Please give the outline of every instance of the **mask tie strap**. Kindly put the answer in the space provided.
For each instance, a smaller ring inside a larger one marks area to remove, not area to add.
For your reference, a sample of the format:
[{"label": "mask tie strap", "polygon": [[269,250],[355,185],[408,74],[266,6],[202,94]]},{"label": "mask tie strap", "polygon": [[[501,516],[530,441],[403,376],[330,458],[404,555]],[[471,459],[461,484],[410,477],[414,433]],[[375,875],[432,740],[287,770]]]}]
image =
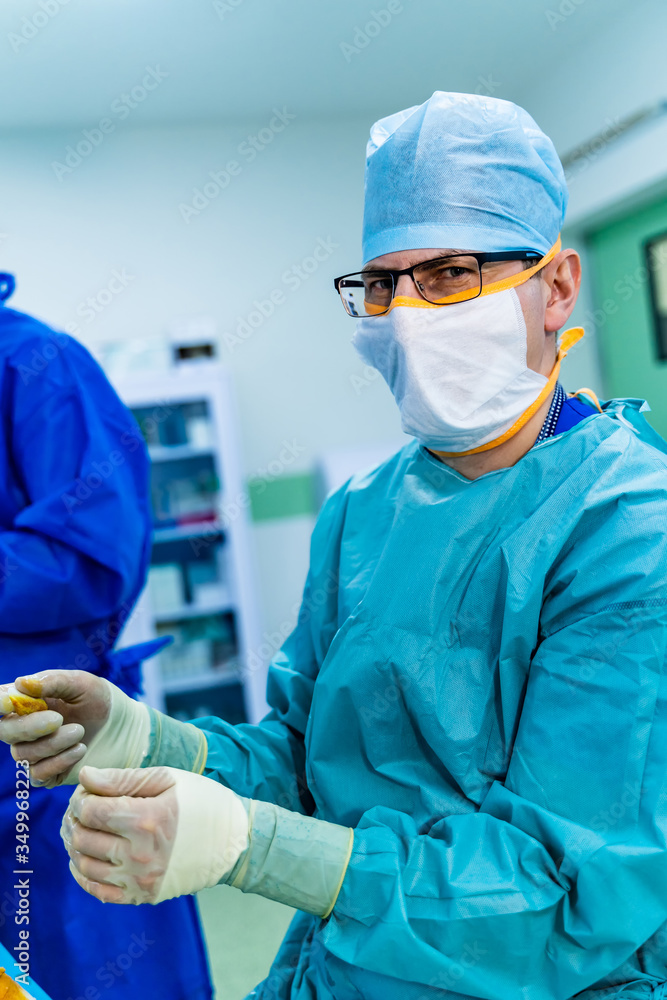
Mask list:
[{"label": "mask tie strap", "polygon": [[518,273],[484,286],[481,291],[480,296],[492,294],[505,290],[518,287],[526,282],[535,274],[541,270],[554,258],[561,248],[561,236],[559,235],[556,241],[547,253],[533,266]]},{"label": "mask tie strap", "polygon": [[591,389],[587,387],[584,387],[569,395],[572,397],[578,397],[583,394],[591,399],[597,409],[600,413],[604,412],[601,406],[598,398],[595,392]]},{"label": "mask tie strap", "polygon": [[584,330],[581,326],[565,330],[558,343],[558,350],[556,363],[550,375],[546,384],[536,399],[531,405],[504,434],[490,442],[470,450],[459,452],[446,452],[438,450],[438,454],[447,457],[459,457],[481,453],[501,445],[518,433],[539,409],[543,403],[556,386],[562,361],[572,347],[584,337]]}]

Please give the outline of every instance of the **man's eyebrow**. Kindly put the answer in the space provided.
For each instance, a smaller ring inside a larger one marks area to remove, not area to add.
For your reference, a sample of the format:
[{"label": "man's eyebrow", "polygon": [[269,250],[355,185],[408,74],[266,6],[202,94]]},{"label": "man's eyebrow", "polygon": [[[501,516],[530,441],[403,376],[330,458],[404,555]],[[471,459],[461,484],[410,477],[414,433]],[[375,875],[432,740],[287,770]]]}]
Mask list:
[{"label": "man's eyebrow", "polygon": [[[466,249],[446,249],[438,252],[435,256],[422,261],[416,262],[414,266],[444,257],[463,254],[468,254],[474,252]],[[398,270],[402,270],[402,268],[390,268],[386,266],[374,266],[366,265],[360,273],[371,273],[383,271]]]},{"label": "man's eyebrow", "polygon": [[418,262],[420,263],[428,263],[429,260],[436,260],[442,257],[452,256],[457,255],[463,255],[471,253],[472,251],[465,249],[447,249],[438,252],[435,257],[429,258],[425,261]]}]

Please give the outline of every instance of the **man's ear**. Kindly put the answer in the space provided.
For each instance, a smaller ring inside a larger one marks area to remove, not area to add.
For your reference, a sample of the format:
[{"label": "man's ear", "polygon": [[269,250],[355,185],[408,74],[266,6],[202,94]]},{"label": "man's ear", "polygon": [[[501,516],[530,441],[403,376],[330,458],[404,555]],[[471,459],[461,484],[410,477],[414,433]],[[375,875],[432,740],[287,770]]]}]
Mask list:
[{"label": "man's ear", "polygon": [[581,281],[581,261],[578,253],[573,249],[566,249],[560,251],[545,267],[541,273],[547,288],[547,299],[545,309],[545,331],[549,333],[556,332],[565,326],[574,308],[579,292]]}]

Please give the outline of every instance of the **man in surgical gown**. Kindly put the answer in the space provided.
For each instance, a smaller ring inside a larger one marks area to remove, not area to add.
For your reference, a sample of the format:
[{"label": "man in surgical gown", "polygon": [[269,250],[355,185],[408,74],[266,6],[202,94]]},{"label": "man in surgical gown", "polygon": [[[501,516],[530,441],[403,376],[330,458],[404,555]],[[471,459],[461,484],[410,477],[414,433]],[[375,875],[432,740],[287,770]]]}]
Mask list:
[{"label": "man in surgical gown", "polygon": [[436,92],[426,103],[383,119],[373,127],[367,158],[363,272],[335,281],[346,309],[356,319],[355,346],[387,379],[413,441],[382,465],[354,476],[325,502],[313,533],[310,567],[298,624],[269,668],[269,715],[258,725],[231,726],[211,717],[186,727],[151,712],[150,735],[125,769],[117,738],[117,703],[99,678],[80,677],[79,695],[99,722],[76,730],[85,747],[74,751],[59,726],[70,718],[71,680],[56,670],[19,682],[23,690],[52,699],[39,731],[34,720],[2,720],[0,734],[40,780],[77,783],[62,828],[74,878],[95,897],[115,903],[154,902],[222,881],[299,908],[267,979],[250,995],[257,1000],[371,1000],[631,998],[667,997],[667,458],[664,444],[645,422],[642,401],[566,395],[558,379],[561,360],[583,331],[569,330],[555,343],[575,304],[580,276],[579,257],[559,244],[568,198],[562,168],[550,141],[522,108],[493,98]]},{"label": "man in surgical gown", "polygon": [[[137,426],[88,352],[75,340],[6,305],[15,285],[11,275],[0,275],[0,470],[0,656],[2,681],[11,682],[18,672],[57,666],[106,676],[132,695],[140,690],[140,661],[152,652],[150,643],[115,653],[111,649],[145,582],[152,536],[148,457]],[[173,900],[154,911],[102,908],[72,882],[58,834],[68,796],[65,789],[30,790],[28,838],[16,824],[18,771],[10,756],[0,760],[0,940],[13,955],[21,930],[30,932],[30,974],[54,1000],[106,994],[119,1000],[131,1000],[158,987],[161,998],[206,1000],[212,992],[197,914],[192,899]],[[14,870],[30,869],[29,924],[14,922],[19,901]],[[19,850],[31,863],[21,865]]]}]

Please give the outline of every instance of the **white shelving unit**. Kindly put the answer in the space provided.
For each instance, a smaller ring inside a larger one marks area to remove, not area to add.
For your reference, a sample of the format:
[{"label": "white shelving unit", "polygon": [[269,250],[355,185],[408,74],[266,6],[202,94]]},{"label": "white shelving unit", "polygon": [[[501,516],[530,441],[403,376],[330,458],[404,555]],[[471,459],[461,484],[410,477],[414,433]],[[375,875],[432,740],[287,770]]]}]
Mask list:
[{"label": "white shelving unit", "polygon": [[125,646],[171,633],[177,637],[174,644],[144,664],[145,701],[182,719],[209,714],[222,715],[238,722],[240,710],[250,722],[257,722],[265,712],[266,662],[258,666],[260,642],[249,535],[247,504],[238,500],[248,495],[241,469],[236,431],[237,423],[229,373],[214,361],[178,364],[171,371],[112,380],[121,398],[134,413],[144,433],[152,463],[152,489],[155,524],[149,581],[125,630],[120,645]]}]

